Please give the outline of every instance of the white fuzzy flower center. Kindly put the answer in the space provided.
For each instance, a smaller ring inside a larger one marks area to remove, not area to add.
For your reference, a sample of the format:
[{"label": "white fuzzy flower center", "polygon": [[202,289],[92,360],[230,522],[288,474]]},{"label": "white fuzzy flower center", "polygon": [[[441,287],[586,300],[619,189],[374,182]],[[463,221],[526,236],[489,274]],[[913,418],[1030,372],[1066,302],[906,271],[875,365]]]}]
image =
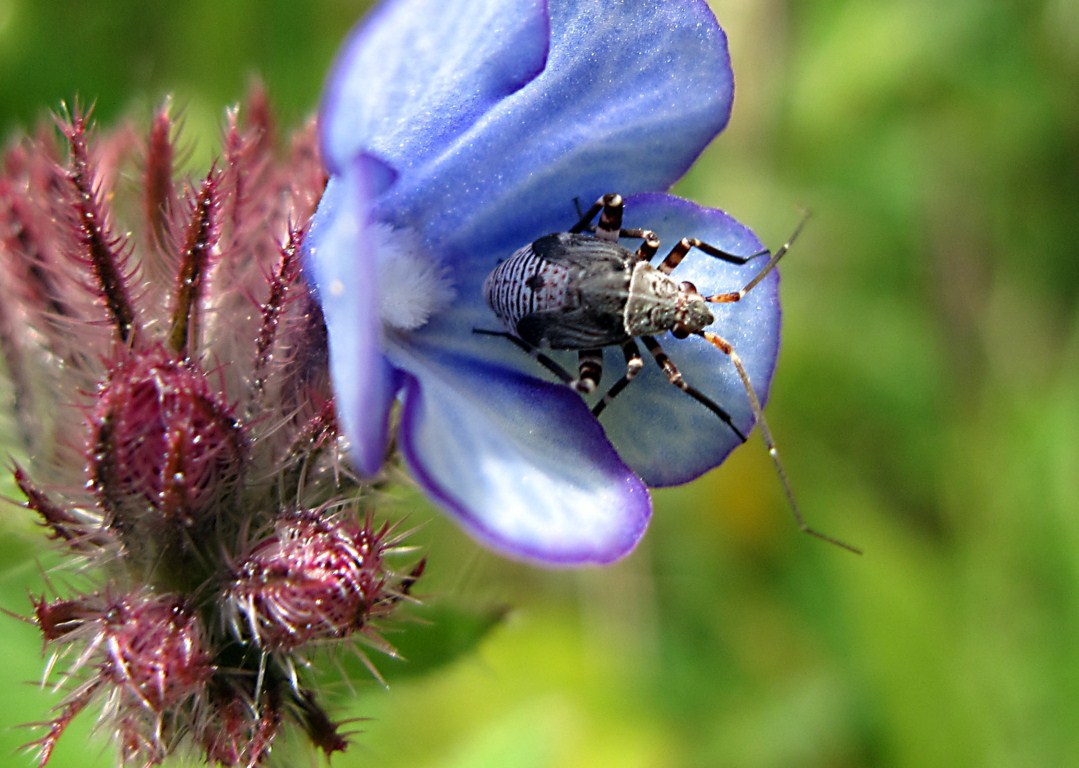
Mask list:
[{"label": "white fuzzy flower center", "polygon": [[378,258],[379,311],[384,327],[411,332],[426,324],[432,315],[448,307],[455,297],[456,292],[445,266],[432,255],[417,232],[407,228],[397,229],[385,224],[376,224],[370,231]]}]

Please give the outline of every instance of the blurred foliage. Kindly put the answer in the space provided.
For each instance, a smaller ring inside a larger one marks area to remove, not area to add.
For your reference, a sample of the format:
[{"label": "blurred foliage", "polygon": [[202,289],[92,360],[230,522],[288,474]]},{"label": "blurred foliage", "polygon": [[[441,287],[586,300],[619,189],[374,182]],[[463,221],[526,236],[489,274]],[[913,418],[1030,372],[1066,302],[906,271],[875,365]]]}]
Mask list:
[{"label": "blurred foliage", "polygon": [[[1079,194],[1079,11],[1070,0],[931,3],[927,0],[713,0],[730,39],[739,86],[731,124],[678,188],[684,194],[731,211],[773,244],[782,243],[806,205],[814,215],[784,266],[785,338],[768,414],[802,505],[814,525],[865,547],[860,559],[796,533],[764,451],[755,438],[723,467],[688,487],[658,493],[655,522],[639,551],[613,568],[577,573],[546,572],[502,561],[478,548],[420,502],[409,506],[432,568],[422,587],[432,608],[416,608],[400,631],[428,674],[391,676],[392,691],[359,679],[348,714],[366,719],[352,749],[333,765],[681,768],[685,766],[1044,766],[1072,764],[1079,749],[1079,269],[1074,232]],[[343,0],[102,4],[0,0],[0,113],[5,133],[33,122],[73,93],[97,100],[99,118],[146,112],[166,93],[174,93],[208,157],[223,106],[240,98],[251,75],[263,76],[281,113],[293,123],[313,110],[334,51],[365,4]],[[23,681],[40,678],[39,642],[33,627],[7,619],[0,719],[5,726],[42,718],[54,698]],[[0,595],[4,608],[25,612],[27,590],[42,591],[51,555],[27,520],[8,514]],[[84,722],[61,743],[54,765],[111,765],[109,753],[86,747]],[[27,733],[0,731],[0,754],[10,755]]]},{"label": "blurred foliage", "polygon": [[32,125],[61,102],[78,97],[96,104],[95,117],[104,123],[132,113],[143,116],[168,93],[187,116],[188,134],[199,137],[197,159],[204,166],[216,148],[215,127],[222,124],[223,107],[239,101],[254,77],[267,83],[276,108],[286,124],[294,124],[314,111],[331,62],[346,33],[371,3],[358,0],[319,0],[303,3],[286,0],[186,0],[181,3],[135,0],[111,0],[107,3],[70,0],[42,3],[25,0],[0,0],[0,127],[5,136],[18,127]]}]

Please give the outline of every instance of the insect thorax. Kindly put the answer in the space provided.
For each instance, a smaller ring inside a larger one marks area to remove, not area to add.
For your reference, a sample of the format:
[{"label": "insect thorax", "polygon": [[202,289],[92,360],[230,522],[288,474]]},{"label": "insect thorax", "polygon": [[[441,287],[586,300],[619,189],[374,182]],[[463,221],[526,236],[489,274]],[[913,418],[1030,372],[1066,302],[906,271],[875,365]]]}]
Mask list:
[{"label": "insect thorax", "polygon": [[677,281],[646,262],[638,262],[633,269],[625,311],[625,327],[630,336],[655,335],[681,327],[693,332],[704,328],[713,322],[714,318],[705,301],[695,292],[685,292]]}]

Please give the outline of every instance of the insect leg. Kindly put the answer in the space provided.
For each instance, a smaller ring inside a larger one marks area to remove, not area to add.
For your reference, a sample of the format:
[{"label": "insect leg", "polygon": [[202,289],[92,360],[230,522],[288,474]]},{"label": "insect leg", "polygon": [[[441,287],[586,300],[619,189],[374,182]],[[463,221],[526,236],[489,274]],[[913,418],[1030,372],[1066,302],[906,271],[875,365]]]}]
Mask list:
[{"label": "insect leg", "polygon": [[642,261],[650,261],[656,254],[660,246],[660,240],[653,230],[637,229],[621,229],[619,233],[619,238],[641,238],[643,241],[634,255],[634,263]]},{"label": "insect leg", "polygon": [[579,392],[585,394],[593,392],[598,385],[602,376],[602,351],[598,349],[580,350],[578,356],[578,378],[570,384]]},{"label": "insect leg", "polygon": [[729,427],[743,443],[748,438],[735,426],[729,413],[716,403],[701,392],[688,384],[678,369],[666,354],[657,340],[651,336],[640,336],[642,340],[657,364],[665,373],[670,383],[692,397],[714,413]]},{"label": "insect leg", "polygon": [[579,352],[579,370],[577,378],[568,372],[563,366],[536,348],[509,332],[474,328],[473,333],[507,339],[528,354],[566,385],[583,394],[591,393],[597,387],[602,375],[602,352],[598,350],[583,350]]},{"label": "insect leg", "polygon": [[580,233],[591,229],[591,222],[599,213],[600,217],[594,232],[597,238],[608,240],[617,240],[621,228],[624,206],[623,199],[618,193],[609,193],[598,199],[569,231],[573,233]]},{"label": "insect leg", "polygon": [[774,440],[765,420],[762,407],[741,360],[729,342],[716,334],[705,331],[700,335],[727,355],[735,366],[746,392],[761,435],[771,457],[793,515],[799,527],[802,531],[819,539],[857,554],[862,554],[861,550],[849,544],[817,530],[808,525],[797,504]]},{"label": "insect leg", "polygon": [[593,407],[592,412],[594,416],[598,417],[611,401],[621,393],[643,367],[643,361],[639,349],[634,340],[630,339],[621,346],[626,360],[626,370],[622,377],[606,392],[601,400]]},{"label": "insect leg", "polygon": [[742,265],[757,257],[767,254],[766,250],[747,256],[740,256],[728,253],[696,238],[683,237],[671,250],[657,268],[662,273],[669,274],[677,267],[692,248],[696,248],[711,256],[736,265]]},{"label": "insect leg", "polygon": [[591,222],[600,212],[604,206],[604,201],[607,196],[603,196],[594,203],[582,214],[581,214],[577,223],[568,230],[572,233],[580,233],[591,229]]},{"label": "insect leg", "polygon": [[787,252],[804,227],[809,215],[807,211],[788,239],[771,257],[768,262],[754,278],[739,291],[731,292],[705,297],[706,301],[713,303],[729,303],[741,300],[744,296],[764,279],[777,265],[780,260]]},{"label": "insect leg", "polygon": [[566,385],[576,388],[578,383],[577,379],[560,364],[543,353],[537,348],[530,345],[521,339],[508,332],[474,328],[473,333],[507,339],[532,357]]}]

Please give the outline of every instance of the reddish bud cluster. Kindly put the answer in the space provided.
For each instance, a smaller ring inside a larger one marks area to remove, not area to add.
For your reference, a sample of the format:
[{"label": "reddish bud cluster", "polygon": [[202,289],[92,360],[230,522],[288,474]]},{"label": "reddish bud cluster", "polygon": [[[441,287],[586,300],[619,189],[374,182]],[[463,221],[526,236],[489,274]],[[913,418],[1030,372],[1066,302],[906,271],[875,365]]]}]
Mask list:
[{"label": "reddish bud cluster", "polygon": [[296,135],[288,151],[277,149],[264,95],[255,93],[244,113],[229,111],[223,154],[199,183],[177,182],[175,126],[167,105],[157,113],[145,141],[130,127],[96,138],[80,108],[58,119],[59,135],[47,128],[7,150],[0,174],[0,351],[25,456],[14,480],[52,538],[97,569],[99,587],[87,594],[35,601],[33,619],[54,654],[74,660],[60,680],[70,694],[35,745],[43,766],[72,718],[97,701],[117,738],[122,765],[157,765],[178,749],[200,750],[207,761],[226,766],[262,765],[284,721],[293,721],[327,754],[344,748],[346,742],[301,675],[303,646],[363,636],[378,640],[376,623],[401,601],[423,568],[398,576],[385,563],[395,544],[387,527],[359,520],[343,500],[365,492],[342,464],[328,380],[323,320],[301,277],[304,229],[325,183],[310,126]]}]

